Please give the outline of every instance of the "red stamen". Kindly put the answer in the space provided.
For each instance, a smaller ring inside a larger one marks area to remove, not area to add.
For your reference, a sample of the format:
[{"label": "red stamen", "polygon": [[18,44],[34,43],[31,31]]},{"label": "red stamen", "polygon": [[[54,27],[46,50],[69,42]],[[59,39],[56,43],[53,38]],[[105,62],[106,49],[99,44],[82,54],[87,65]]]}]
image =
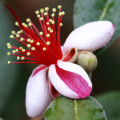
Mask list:
[{"label": "red stamen", "polygon": [[39,11],[37,11],[37,16],[41,26],[43,32],[39,32],[39,31],[31,20],[27,20],[28,24],[28,28],[27,25],[24,23],[23,25],[21,22],[14,11],[9,7],[10,6],[5,5],[12,13],[16,19],[18,23],[19,28],[23,31],[22,32],[20,31],[16,32],[18,33],[12,32],[15,33],[16,37],[12,36],[10,37],[13,38],[24,45],[25,48],[21,47],[20,48],[13,46],[8,43],[8,48],[12,48],[16,50],[13,50],[13,53],[10,53],[8,54],[12,55],[16,56],[22,60],[29,60],[31,61],[15,62],[8,62],[11,63],[33,63],[49,65],[52,64],[56,64],[58,60],[62,58],[62,54],[60,42],[60,25],[63,15],[61,12],[61,7],[59,11],[60,14],[62,14],[58,16],[57,30],[57,34],[56,35],[55,26],[55,13],[56,9],[53,10],[52,19],[49,19],[49,16],[47,8],[45,14],[43,8],[41,12],[41,17],[40,19]]}]

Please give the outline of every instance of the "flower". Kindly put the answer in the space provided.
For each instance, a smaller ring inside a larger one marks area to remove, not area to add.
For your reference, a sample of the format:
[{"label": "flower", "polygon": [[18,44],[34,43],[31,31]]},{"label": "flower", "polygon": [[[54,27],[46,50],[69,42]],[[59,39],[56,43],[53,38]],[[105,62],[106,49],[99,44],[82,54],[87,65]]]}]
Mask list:
[{"label": "flower", "polygon": [[26,20],[29,24],[22,23],[16,15],[14,11],[8,6],[5,6],[10,9],[17,21],[15,24],[22,30],[18,31],[19,32],[12,31],[12,35],[10,35],[10,38],[13,38],[25,46],[23,47],[16,47],[7,42],[8,49],[13,49],[11,53],[9,52],[6,54],[16,56],[18,60],[23,60],[18,62],[14,62],[8,61],[8,63],[32,63],[41,64],[36,68],[34,69],[28,81],[26,91],[26,106],[27,114],[31,117],[36,117],[43,113],[51,101],[53,96],[54,99],[60,94],[67,97],[75,99],[84,98],[88,97],[92,90],[92,83],[84,69],[78,65],[72,63],[75,59],[77,55],[77,50],[87,50],[92,51],[104,46],[108,43],[112,36],[114,32],[114,28],[111,22],[107,21],[98,21],[89,23],[82,26],[73,31],[68,37],[61,50],[60,39],[60,29],[63,24],[61,23],[63,16],[66,12],[62,11],[62,6],[59,5],[58,8],[59,10],[57,26],[57,33],[55,30],[55,15],[56,9],[54,8],[52,9],[53,13],[51,14],[52,18],[50,20],[48,12],[49,8],[41,9],[36,11],[37,17],[40,23],[43,32],[40,32],[29,18]]}]

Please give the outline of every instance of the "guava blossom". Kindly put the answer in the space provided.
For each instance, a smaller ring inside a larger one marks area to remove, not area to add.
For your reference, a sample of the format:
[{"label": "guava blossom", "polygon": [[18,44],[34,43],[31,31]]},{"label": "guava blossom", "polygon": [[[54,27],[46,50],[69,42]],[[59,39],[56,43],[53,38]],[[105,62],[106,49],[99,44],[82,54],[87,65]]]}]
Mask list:
[{"label": "guava blossom", "polygon": [[10,7],[6,6],[11,10],[18,22],[16,24],[21,30],[17,32],[13,31],[12,30],[12,34],[9,38],[13,38],[18,41],[25,46],[17,47],[14,46],[9,43],[7,44],[8,48],[13,49],[11,53],[9,51],[7,55],[15,55],[17,58],[17,60],[23,60],[18,62],[14,62],[8,61],[8,63],[32,63],[41,64],[36,68],[34,69],[28,81],[26,91],[26,106],[27,114],[31,117],[36,117],[43,113],[51,101],[53,96],[54,99],[60,94],[67,97],[75,99],[85,98],[89,96],[92,90],[92,83],[84,69],[78,65],[73,63],[69,62],[75,56],[76,50],[84,50],[93,51],[106,45],[114,34],[114,27],[110,21],[99,21],[88,23],[74,30],[68,37],[63,46],[61,51],[60,38],[60,29],[63,24],[61,23],[63,16],[66,12],[62,11],[62,6],[58,6],[59,12],[58,17],[57,28],[57,32],[55,29],[55,13],[57,9],[53,8],[53,13],[51,14],[52,18],[50,20],[48,12],[49,8],[41,9],[40,11],[36,10],[37,17],[40,23],[42,30],[42,32],[39,31],[30,19],[27,19],[28,24],[20,22],[19,18],[16,16],[14,12]]}]

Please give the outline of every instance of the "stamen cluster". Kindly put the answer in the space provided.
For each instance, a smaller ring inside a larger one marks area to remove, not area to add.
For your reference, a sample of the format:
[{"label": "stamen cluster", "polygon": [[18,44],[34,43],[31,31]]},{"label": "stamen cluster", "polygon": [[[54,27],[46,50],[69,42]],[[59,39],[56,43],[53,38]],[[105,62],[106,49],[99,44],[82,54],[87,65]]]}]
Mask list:
[{"label": "stamen cluster", "polygon": [[[36,14],[40,24],[42,31],[39,31],[35,25],[31,20],[32,19],[28,18],[26,19],[26,23],[21,23],[19,19],[16,15],[12,9],[7,6],[11,11],[17,20],[17,22],[15,22],[15,25],[19,27],[21,29],[18,31],[12,31],[12,35],[10,35],[10,38],[12,38],[16,40],[22,44],[22,46],[18,47],[16,47],[12,45],[9,43],[7,43],[7,47],[10,49],[12,49],[12,52],[8,52],[7,55],[13,55],[17,57],[17,60],[21,60],[18,62],[14,62],[8,61],[8,65],[10,63],[32,63],[49,65],[51,64],[55,64],[57,61],[58,60],[62,58],[62,54],[60,42],[60,29],[63,25],[61,21],[62,21],[63,16],[65,13],[66,12],[62,11],[62,6],[60,5],[59,4],[58,9],[59,9],[57,26],[55,29],[55,18],[56,8],[54,8],[52,9],[51,20],[49,17],[49,12],[48,14],[49,8],[50,7],[45,7],[44,9],[36,10],[35,13]],[[55,30],[57,27],[57,31]]]}]

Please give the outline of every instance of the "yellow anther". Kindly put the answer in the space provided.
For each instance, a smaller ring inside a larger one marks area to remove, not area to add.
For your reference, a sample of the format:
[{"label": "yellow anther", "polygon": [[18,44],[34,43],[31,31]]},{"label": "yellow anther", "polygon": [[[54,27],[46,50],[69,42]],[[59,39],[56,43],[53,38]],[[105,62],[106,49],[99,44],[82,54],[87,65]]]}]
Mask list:
[{"label": "yellow anther", "polygon": [[14,50],[17,52],[18,52],[18,49]]},{"label": "yellow anther", "polygon": [[58,9],[61,9],[63,7],[60,5],[58,5]]},{"label": "yellow anther", "polygon": [[29,38],[28,37],[27,42],[30,42],[32,40]]},{"label": "yellow anther", "polygon": [[25,52],[25,49],[22,49],[22,52]]},{"label": "yellow anther", "polygon": [[28,56],[32,53],[29,52],[27,52],[27,56]]},{"label": "yellow anther", "polygon": [[28,18],[27,17],[26,22],[30,22],[31,20],[32,19]]},{"label": "yellow anther", "polygon": [[24,24],[24,27],[28,27],[28,25],[26,24]]},{"label": "yellow anther", "polygon": [[58,25],[63,26],[63,24],[61,23]]},{"label": "yellow anther", "polygon": [[46,22],[47,25],[49,25],[49,22]]},{"label": "yellow anther", "polygon": [[10,38],[14,38],[14,36],[12,35],[10,35]]},{"label": "yellow anther", "polygon": [[44,13],[44,9],[42,7],[40,10],[41,13]]},{"label": "yellow anther", "polygon": [[21,50],[24,48],[20,47],[18,48]]},{"label": "yellow anther", "polygon": [[53,29],[51,29],[50,32],[51,34],[53,31]]},{"label": "yellow anther", "polygon": [[33,43],[35,41],[31,40],[30,43]]},{"label": "yellow anther", "polygon": [[15,22],[15,25],[18,26],[19,25],[18,22]]},{"label": "yellow anther", "polygon": [[7,55],[10,55],[12,53],[8,52],[7,51]]},{"label": "yellow anther", "polygon": [[17,60],[20,60],[20,58],[21,57],[17,56]]},{"label": "yellow anther", "polygon": [[50,45],[50,41],[47,41],[46,44],[49,45]]},{"label": "yellow anther", "polygon": [[21,36],[18,34],[16,34],[17,39],[19,37]]},{"label": "yellow anther", "polygon": [[31,44],[27,44],[28,49],[30,46],[31,48]]},{"label": "yellow anther", "polygon": [[40,44],[40,42],[37,42],[36,45],[39,46]]},{"label": "yellow anther", "polygon": [[56,14],[52,13],[51,16],[54,17],[55,15]]},{"label": "yellow anther", "polygon": [[52,20],[52,24],[55,24],[55,22],[56,21]]},{"label": "yellow anther", "polygon": [[22,24],[24,27],[28,27],[26,23],[22,23]]},{"label": "yellow anther", "polygon": [[45,11],[48,11],[49,9],[49,7],[45,7]]},{"label": "yellow anther", "polygon": [[52,19],[49,19],[49,22],[52,22]]},{"label": "yellow anther", "polygon": [[17,51],[13,50],[12,53],[15,53]]},{"label": "yellow anther", "polygon": [[31,50],[35,50],[35,47],[32,47]]},{"label": "yellow anther", "polygon": [[46,49],[46,47],[43,47],[43,51],[47,50]]},{"label": "yellow anther", "polygon": [[46,34],[46,37],[50,37],[50,34]]},{"label": "yellow anther", "polygon": [[37,17],[40,18],[40,15],[38,13]]},{"label": "yellow anther", "polygon": [[50,31],[51,29],[51,27],[46,28]]},{"label": "yellow anther", "polygon": [[56,12],[56,8],[53,8],[52,11],[55,12]]},{"label": "yellow anther", "polygon": [[8,61],[8,65],[9,64],[12,62]]},{"label": "yellow anther", "polygon": [[15,31],[11,31],[12,34],[15,34]]},{"label": "yellow anther", "polygon": [[43,35],[43,32],[40,32],[40,35]]},{"label": "yellow anther", "polygon": [[17,30],[17,34],[20,34],[22,32],[18,31]]},{"label": "yellow anther", "polygon": [[28,26],[32,26],[32,24],[30,23],[28,23]]},{"label": "yellow anther", "polygon": [[21,31],[20,29],[20,33],[23,33],[22,29]]},{"label": "yellow anther", "polygon": [[39,14],[39,10],[37,10],[36,9],[35,14]]},{"label": "yellow anther", "polygon": [[23,23],[21,24],[24,26],[27,24]]},{"label": "yellow anther", "polygon": [[47,12],[45,12],[44,14],[46,17],[47,13]]},{"label": "yellow anther", "polygon": [[9,44],[8,49],[11,49],[11,45],[10,46]]},{"label": "yellow anther", "polygon": [[7,43],[7,46],[10,46],[10,43]]},{"label": "yellow anther", "polygon": [[24,60],[26,58],[23,56],[22,55],[21,60]]},{"label": "yellow anther", "polygon": [[63,15],[62,14],[62,12],[59,12],[59,16]]},{"label": "yellow anther", "polygon": [[40,17],[40,20],[43,20],[43,17]]},{"label": "yellow anther", "polygon": [[20,38],[20,41],[24,41],[24,39],[22,38]]},{"label": "yellow anther", "polygon": [[60,13],[63,15],[65,15],[65,12],[63,11]]}]

